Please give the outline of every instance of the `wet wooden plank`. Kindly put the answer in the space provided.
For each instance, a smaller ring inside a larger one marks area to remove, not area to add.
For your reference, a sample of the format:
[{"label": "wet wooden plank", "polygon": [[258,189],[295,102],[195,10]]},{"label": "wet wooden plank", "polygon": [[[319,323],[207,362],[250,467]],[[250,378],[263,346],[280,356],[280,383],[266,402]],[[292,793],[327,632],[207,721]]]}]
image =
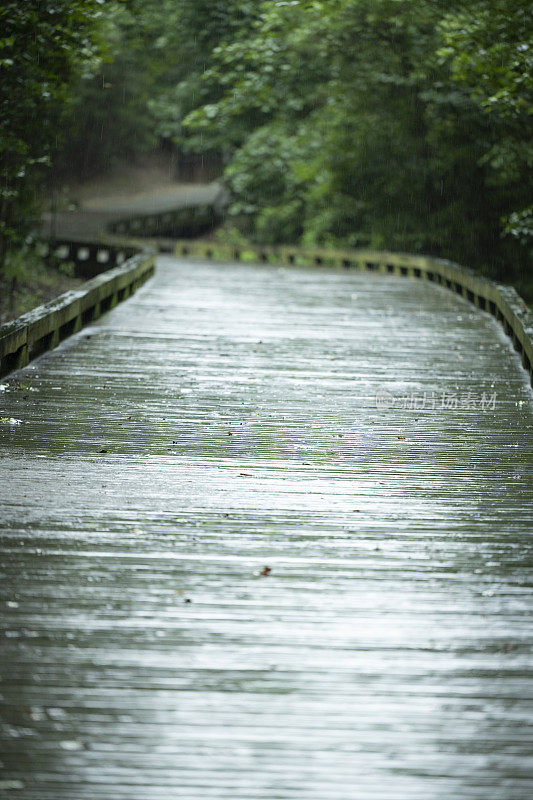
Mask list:
[{"label": "wet wooden plank", "polygon": [[425,800],[526,798],[531,792],[530,553],[533,417],[527,374],[495,321],[439,287],[399,278],[315,269],[209,265],[160,258],[157,277],[137,295],[21,372],[0,398],[1,416],[21,423],[0,425],[2,486],[1,559],[3,612],[1,797],[41,800],[180,798],[187,800],[347,800]]}]

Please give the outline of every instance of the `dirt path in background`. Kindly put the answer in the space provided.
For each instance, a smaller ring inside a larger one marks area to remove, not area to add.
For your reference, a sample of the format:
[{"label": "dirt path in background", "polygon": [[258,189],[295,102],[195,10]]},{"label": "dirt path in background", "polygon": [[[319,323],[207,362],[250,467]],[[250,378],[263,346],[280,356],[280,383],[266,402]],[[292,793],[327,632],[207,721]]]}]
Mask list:
[{"label": "dirt path in background", "polygon": [[63,186],[63,193],[69,200],[78,204],[83,208],[91,208],[100,203],[153,191],[158,191],[176,185],[176,169],[174,161],[171,155],[163,153],[153,153],[139,157],[135,163],[125,161],[117,164],[105,174],[80,183],[71,183]]},{"label": "dirt path in background", "polygon": [[219,183],[198,184],[182,183],[175,180],[175,168],[170,156],[165,154],[150,154],[135,164],[123,163],[116,166],[107,174],[83,183],[65,185],[57,197],[50,200],[50,210],[56,205],[56,212],[48,211],[43,215],[43,232],[58,238],[89,239],[101,234],[108,223],[124,217],[165,212],[199,204],[215,202],[221,191]]},{"label": "dirt path in background", "polygon": [[[130,216],[164,212],[202,203],[214,202],[220,191],[218,183],[196,184],[178,182],[175,178],[175,165],[170,154],[154,153],[144,156],[135,163],[122,162],[105,174],[88,181],[64,185],[54,198],[50,197],[48,203],[49,210],[43,214],[41,231],[45,237],[52,235],[60,239],[86,240],[98,237],[110,221]],[[51,269],[42,263],[42,267],[22,270],[14,283],[11,278],[0,277],[0,325],[37,306],[54,298],[59,294],[80,284],[81,280]],[[52,214],[54,203],[57,210]]]}]

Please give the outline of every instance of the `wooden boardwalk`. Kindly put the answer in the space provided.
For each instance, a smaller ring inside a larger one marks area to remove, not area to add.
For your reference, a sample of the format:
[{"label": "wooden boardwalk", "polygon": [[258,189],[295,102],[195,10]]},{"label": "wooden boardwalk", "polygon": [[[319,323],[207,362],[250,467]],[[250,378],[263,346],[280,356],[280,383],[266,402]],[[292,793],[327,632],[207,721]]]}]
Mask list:
[{"label": "wooden boardwalk", "polygon": [[156,276],[132,298],[22,371],[0,395],[2,634],[2,728],[0,798],[31,800],[523,800],[533,795],[532,764],[530,646],[533,406],[527,375],[495,320],[440,287],[406,279],[334,270],[198,264],[160,257]]},{"label": "wooden boardwalk", "polygon": [[75,211],[47,212],[42,215],[42,233],[46,236],[51,234],[53,238],[85,241],[98,238],[104,234],[108,225],[124,220],[128,220],[137,215],[142,216],[157,215],[203,204],[216,204],[221,201],[221,186],[216,183],[192,185],[178,184],[160,187],[151,191],[127,195],[122,194],[112,197],[105,196],[86,201]]}]

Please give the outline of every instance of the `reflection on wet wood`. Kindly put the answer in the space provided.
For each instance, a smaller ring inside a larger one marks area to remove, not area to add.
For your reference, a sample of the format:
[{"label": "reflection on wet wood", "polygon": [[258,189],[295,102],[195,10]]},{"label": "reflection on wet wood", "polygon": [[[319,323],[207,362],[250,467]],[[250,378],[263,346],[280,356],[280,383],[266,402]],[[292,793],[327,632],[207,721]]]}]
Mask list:
[{"label": "reflection on wet wood", "polygon": [[0,396],[2,476],[1,526],[3,602],[1,797],[29,800],[223,800],[455,800],[506,800],[530,797],[528,714],[531,561],[528,556],[531,511],[533,416],[527,375],[495,320],[438,287],[401,278],[320,269],[203,265],[161,257],[156,277],[132,298],[17,374]]}]

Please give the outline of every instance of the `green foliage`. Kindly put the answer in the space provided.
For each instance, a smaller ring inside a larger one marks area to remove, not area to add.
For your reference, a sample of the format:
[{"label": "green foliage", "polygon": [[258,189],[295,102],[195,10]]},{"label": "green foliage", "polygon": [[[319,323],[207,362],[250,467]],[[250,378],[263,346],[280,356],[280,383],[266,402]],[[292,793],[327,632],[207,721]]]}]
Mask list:
[{"label": "green foliage", "polygon": [[504,232],[524,244],[533,242],[533,219],[531,209],[531,193],[528,182],[533,164],[533,145],[531,137],[531,116],[533,112],[533,80],[532,76],[533,30],[531,23],[531,4],[526,0],[471,0],[463,8],[445,17],[441,24],[443,44],[440,50],[440,57],[450,65],[452,80],[466,90],[471,98],[485,113],[490,120],[490,128],[483,141],[483,154],[479,161],[487,169],[487,182],[511,198],[512,210],[507,210],[502,219]]},{"label": "green foliage", "polygon": [[[30,226],[33,198],[57,138],[56,166],[85,176],[107,167],[116,157],[130,157],[164,137],[186,151],[222,153],[227,165],[225,180],[231,194],[231,222],[258,241],[379,247],[444,255],[502,276],[524,275],[530,264],[532,202],[529,178],[533,156],[531,141],[531,30],[527,0],[247,0],[157,0],[28,2],[6,2],[0,11],[0,71],[3,76],[0,125],[2,184],[0,222],[5,243],[22,242]],[[72,107],[68,145],[60,143],[68,104]]]},{"label": "green foliage", "polygon": [[174,83],[170,81],[159,87],[157,94],[149,104],[149,108],[157,122],[156,132],[186,150],[205,152],[209,150],[227,152],[234,138],[229,129],[216,138],[209,135],[209,121],[206,130],[200,129],[194,134],[191,129],[184,133],[183,122],[189,113],[198,107],[205,107],[205,119],[210,120],[210,110],[216,107],[212,104],[221,97],[221,81],[231,82],[231,74],[226,74],[225,67],[220,72],[213,66],[216,56],[248,36],[257,20],[262,2],[258,0],[226,0],[225,4],[216,0],[180,0],[175,6],[174,28],[179,37],[177,44],[178,59]]},{"label": "green foliage", "polygon": [[[526,178],[531,161],[528,126],[529,48],[525,2],[474,0],[470,3],[399,0],[302,0],[295,2],[260,3],[260,14],[249,29],[215,47],[201,78],[197,105],[182,122],[182,133],[192,147],[225,148],[232,156],[225,176],[233,201],[230,211],[239,219],[247,215],[253,236],[266,243],[302,239],[305,243],[363,245],[439,254],[501,273],[507,263],[524,270],[529,256],[522,243],[530,226],[523,211],[532,203]],[[505,231],[516,238],[514,243],[501,238]]]},{"label": "green foliage", "polygon": [[44,167],[49,163],[51,151],[60,133],[63,116],[69,97],[69,90],[78,73],[94,64],[99,45],[98,30],[104,0],[55,0],[51,3],[40,0],[27,0],[23,2],[3,2],[0,14],[0,269],[8,248],[19,247],[27,237],[36,212],[36,197]]},{"label": "green foliage", "polygon": [[155,118],[150,108],[154,93],[169,82],[173,83],[177,78],[181,61],[177,24],[177,7],[174,0],[147,0],[125,6],[112,3],[107,6],[102,30],[106,41],[107,56],[94,71],[87,71],[81,75],[73,90],[72,112],[69,121],[70,136],[55,155],[55,174],[73,176],[83,179],[106,170],[118,159],[132,158],[138,153],[152,149],[158,141]]},{"label": "green foliage", "polygon": [[112,3],[106,8],[104,27],[108,56],[95,72],[83,75],[75,88],[75,100],[69,144],[61,147],[55,159],[55,172],[85,178],[104,171],[118,159],[130,158],[141,152],[153,149],[161,137],[183,146],[180,123],[198,103],[206,103],[211,99],[202,76],[218,43],[223,39],[231,40],[254,12],[258,2],[228,2],[224,4],[208,0],[144,0],[120,6]]},{"label": "green foliage", "polygon": [[522,121],[524,112],[530,115],[533,110],[531,63],[532,59],[533,31],[531,23],[531,5],[529,0],[471,0],[444,18],[440,26],[444,37],[440,53],[451,65],[453,79],[467,87],[474,98],[489,111],[496,111],[500,117]]}]

